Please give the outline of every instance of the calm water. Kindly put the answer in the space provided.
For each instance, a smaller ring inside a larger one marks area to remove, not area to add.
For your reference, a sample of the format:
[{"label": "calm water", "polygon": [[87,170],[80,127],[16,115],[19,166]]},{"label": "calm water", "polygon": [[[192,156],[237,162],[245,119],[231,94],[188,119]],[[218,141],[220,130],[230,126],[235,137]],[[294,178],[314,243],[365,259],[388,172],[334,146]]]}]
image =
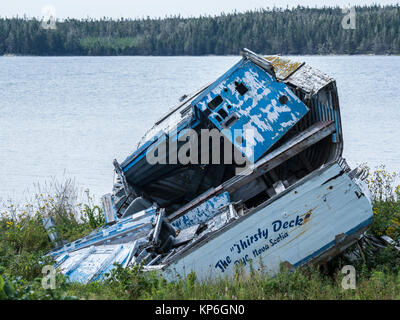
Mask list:
[{"label": "calm water", "polygon": [[[34,183],[48,180],[52,177],[63,179],[67,177],[75,178],[81,188],[88,188],[97,197],[111,191],[113,176],[112,159],[122,161],[133,150],[143,133],[184,94],[192,92],[217,77],[238,61],[240,57],[0,57],[0,197],[4,200],[8,198],[21,199],[22,195],[29,193]],[[344,154],[350,165],[366,162],[373,167],[383,163],[391,170],[400,171],[400,87],[399,83],[400,67],[400,57],[382,56],[306,56],[293,58],[305,61],[336,78],[338,86],[345,143]]]}]

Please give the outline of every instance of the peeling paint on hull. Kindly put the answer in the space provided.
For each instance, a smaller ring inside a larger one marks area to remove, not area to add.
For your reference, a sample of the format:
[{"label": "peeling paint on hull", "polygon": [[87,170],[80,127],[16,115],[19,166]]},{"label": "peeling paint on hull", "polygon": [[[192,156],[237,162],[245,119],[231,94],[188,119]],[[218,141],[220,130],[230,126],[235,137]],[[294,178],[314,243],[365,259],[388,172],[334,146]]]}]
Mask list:
[{"label": "peeling paint on hull", "polygon": [[280,263],[287,262],[295,267],[300,266],[317,258],[335,245],[336,235],[345,234],[349,236],[360,234],[371,222],[372,214],[369,201],[364,195],[358,199],[356,192],[362,192],[356,183],[349,178],[347,174],[342,174],[325,185],[324,182],[339,174],[342,169],[336,164],[322,170],[299,185],[289,190],[278,199],[264,207],[255,209],[244,218],[221,230],[205,243],[188,252],[166,267],[164,272],[171,280],[178,275],[184,276],[194,270],[200,279],[216,278],[232,274],[236,264],[243,263],[245,269],[249,270],[251,259],[254,268],[261,268],[260,260],[268,273],[273,274],[279,270]]}]

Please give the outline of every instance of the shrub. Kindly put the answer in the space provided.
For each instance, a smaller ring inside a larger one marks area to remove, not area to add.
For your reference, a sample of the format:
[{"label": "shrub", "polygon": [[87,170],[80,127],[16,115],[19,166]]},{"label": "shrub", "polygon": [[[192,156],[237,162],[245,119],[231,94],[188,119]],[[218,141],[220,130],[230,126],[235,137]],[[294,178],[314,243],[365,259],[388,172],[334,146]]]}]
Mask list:
[{"label": "shrub", "polygon": [[32,200],[24,205],[17,205],[9,201],[5,204],[5,209],[0,214],[0,267],[3,267],[6,275],[16,278],[20,277],[25,280],[32,281],[41,275],[42,266],[54,263],[49,257],[44,258],[46,252],[54,246],[49,240],[47,232],[42,223],[43,218],[52,217],[56,224],[55,230],[63,241],[72,241],[85,235],[104,224],[104,220],[102,216],[102,211],[99,206],[94,206],[87,190],[88,202],[83,205],[77,202],[78,192],[73,180],[68,179],[63,183],[59,183],[55,180],[43,186],[36,185],[37,192]]},{"label": "shrub", "polygon": [[144,273],[141,265],[136,265],[131,268],[123,268],[120,264],[116,264],[115,266],[107,276],[105,282],[117,296],[124,296],[130,299],[137,299],[147,291],[150,291],[152,287],[154,287],[156,279],[151,273]]},{"label": "shrub", "polygon": [[374,216],[370,231],[377,236],[388,235],[398,243],[400,239],[400,185],[395,186],[396,178],[399,176],[394,172],[390,173],[385,168],[385,166],[381,166],[368,176],[367,182],[372,194],[373,202],[373,212]]}]

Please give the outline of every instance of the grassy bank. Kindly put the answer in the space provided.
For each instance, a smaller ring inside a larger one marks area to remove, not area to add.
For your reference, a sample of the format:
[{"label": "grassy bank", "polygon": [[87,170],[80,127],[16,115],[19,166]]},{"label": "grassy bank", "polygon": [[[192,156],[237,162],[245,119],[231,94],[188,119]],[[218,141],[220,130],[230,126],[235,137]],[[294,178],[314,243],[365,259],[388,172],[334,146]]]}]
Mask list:
[{"label": "grassy bank", "polygon": [[[86,285],[68,283],[63,275],[57,275],[55,290],[42,288],[42,266],[53,262],[42,257],[51,247],[47,234],[42,225],[42,218],[51,216],[57,224],[56,230],[62,239],[69,241],[80,237],[101,226],[104,222],[100,208],[94,204],[88,192],[83,203],[79,203],[76,188],[71,180],[61,183],[54,183],[45,190],[40,190],[32,201],[23,205],[17,205],[8,201],[6,208],[0,215],[0,298],[7,299],[400,299],[400,261],[397,251],[390,247],[371,253],[367,252],[351,263],[357,269],[356,289],[344,290],[341,285],[344,276],[341,272],[342,266],[350,263],[345,255],[338,256],[325,267],[315,266],[290,271],[285,268],[273,278],[262,272],[253,272],[249,275],[238,269],[233,277],[203,282],[196,281],[196,274],[191,274],[186,278],[169,283],[154,273],[143,273],[138,266],[131,269],[115,268],[104,283],[93,283]],[[374,201],[374,220],[369,232],[375,235],[388,235],[396,241],[400,241],[400,186],[394,187],[396,174],[387,172],[383,167],[370,174],[368,181]],[[349,248],[349,252],[355,248]]]}]

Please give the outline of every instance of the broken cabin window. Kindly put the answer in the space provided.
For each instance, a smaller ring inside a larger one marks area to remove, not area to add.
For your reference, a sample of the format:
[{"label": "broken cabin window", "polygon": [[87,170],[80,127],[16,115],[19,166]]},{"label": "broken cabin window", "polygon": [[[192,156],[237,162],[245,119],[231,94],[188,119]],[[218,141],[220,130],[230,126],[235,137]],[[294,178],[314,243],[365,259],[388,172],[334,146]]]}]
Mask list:
[{"label": "broken cabin window", "polygon": [[226,121],[224,124],[225,127],[229,127],[233,125],[239,118],[237,114],[232,114]]},{"label": "broken cabin window", "polygon": [[222,122],[223,120],[219,114],[217,114],[216,113],[215,118],[218,122]]},{"label": "broken cabin window", "polygon": [[279,99],[279,101],[281,104],[285,104],[289,101],[287,96],[286,95],[282,95]]},{"label": "broken cabin window", "polygon": [[208,107],[213,110],[221,104],[223,100],[221,96],[219,95],[217,96],[213,99],[213,100],[208,103]]},{"label": "broken cabin window", "polygon": [[228,114],[222,107],[219,111],[218,109],[218,113],[224,120],[228,115]]},{"label": "broken cabin window", "polygon": [[239,83],[235,81],[235,87],[237,91],[238,91],[240,95],[244,95],[248,90],[248,89],[243,83]]}]

